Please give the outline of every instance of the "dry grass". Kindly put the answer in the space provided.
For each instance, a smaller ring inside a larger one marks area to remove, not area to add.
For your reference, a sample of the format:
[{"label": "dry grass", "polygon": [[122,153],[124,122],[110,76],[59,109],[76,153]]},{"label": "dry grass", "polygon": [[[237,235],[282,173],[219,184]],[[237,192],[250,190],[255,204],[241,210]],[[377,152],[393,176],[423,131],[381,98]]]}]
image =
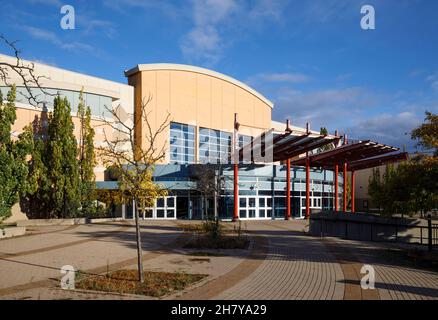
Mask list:
[{"label": "dry grass", "polygon": [[208,275],[180,273],[156,272],[144,272],[145,283],[140,283],[138,280],[138,275],[136,270],[119,270],[103,276],[93,276],[84,278],[76,283],[76,289],[81,289],[98,291],[145,295],[155,297],[160,297],[175,291],[182,290],[188,286],[199,281]]}]

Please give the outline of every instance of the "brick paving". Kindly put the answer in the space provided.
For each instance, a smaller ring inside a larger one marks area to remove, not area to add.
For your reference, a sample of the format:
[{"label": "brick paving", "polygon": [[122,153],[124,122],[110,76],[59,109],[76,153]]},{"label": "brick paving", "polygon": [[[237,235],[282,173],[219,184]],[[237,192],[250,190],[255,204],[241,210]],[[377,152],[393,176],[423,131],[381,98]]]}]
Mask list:
[{"label": "brick paving", "polygon": [[[200,273],[209,275],[203,281],[183,291],[164,297],[168,299],[438,299],[438,273],[414,267],[387,254],[388,248],[381,244],[350,241],[328,238],[308,237],[304,232],[307,222],[300,220],[287,221],[254,221],[242,222],[242,226],[252,240],[250,250],[206,250],[201,256],[197,250],[181,248],[186,235],[181,232],[181,222],[171,221],[146,221],[142,226],[145,270],[158,271]],[[31,235],[0,241],[0,299],[156,299],[149,297],[80,291],[67,291],[59,289],[60,266],[69,264],[80,270],[95,273],[102,273],[123,268],[136,268],[135,230],[131,222],[123,223],[112,223],[64,227],[60,226],[32,228]],[[361,268],[365,264],[371,264],[376,269],[376,290],[364,290],[360,288]]]},{"label": "brick paving", "polygon": [[342,299],[344,290],[342,270],[334,258],[320,242],[303,234],[304,222],[300,221],[270,221],[262,224],[248,223],[248,229],[252,234],[269,238],[269,249],[266,258],[256,271],[237,284],[214,298],[220,299],[281,299],[285,300],[308,299]]},{"label": "brick paving", "polygon": [[[338,251],[351,252],[346,257],[347,263],[355,263],[360,266],[368,264],[374,267],[376,273],[375,284],[380,299],[385,300],[438,300],[438,270],[433,271],[415,266],[399,256],[393,246],[389,244],[370,242],[364,242],[327,238],[324,242],[336,247]],[[363,290],[368,294],[375,290]]]}]

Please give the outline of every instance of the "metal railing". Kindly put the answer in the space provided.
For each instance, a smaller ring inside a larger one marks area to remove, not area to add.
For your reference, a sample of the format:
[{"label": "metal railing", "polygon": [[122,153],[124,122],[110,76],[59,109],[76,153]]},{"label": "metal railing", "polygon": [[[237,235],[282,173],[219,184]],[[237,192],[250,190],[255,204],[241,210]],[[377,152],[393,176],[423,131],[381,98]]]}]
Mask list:
[{"label": "metal railing", "polygon": [[[438,223],[432,223],[432,219],[428,218],[427,221],[428,226],[416,225],[410,225],[393,223],[373,222],[349,220],[334,220],[323,217],[311,217],[312,220],[320,221],[320,233],[322,237],[327,236],[341,236],[346,239],[354,239],[350,233],[349,235],[349,225],[369,226],[369,236],[364,236],[363,232],[360,238],[367,238],[367,240],[378,242],[396,242],[410,244],[427,245],[430,251],[435,248],[438,248]],[[328,222],[337,223],[345,223],[344,235],[334,235],[327,231]],[[383,227],[387,232],[382,232]],[[379,227],[381,231],[379,235]],[[388,230],[392,228],[390,232]]]}]

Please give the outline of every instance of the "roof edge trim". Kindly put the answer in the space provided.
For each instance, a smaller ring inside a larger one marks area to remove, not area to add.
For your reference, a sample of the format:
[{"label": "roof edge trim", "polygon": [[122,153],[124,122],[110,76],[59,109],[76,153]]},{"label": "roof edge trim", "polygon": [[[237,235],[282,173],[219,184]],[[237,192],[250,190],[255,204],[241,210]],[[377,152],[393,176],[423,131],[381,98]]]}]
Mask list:
[{"label": "roof edge trim", "polygon": [[170,70],[185,71],[203,74],[217,78],[226,81],[235,85],[245,90],[253,95],[262,101],[266,104],[272,109],[274,105],[271,101],[258,92],[242,82],[236,79],[221,73],[211,70],[205,68],[188,65],[181,64],[161,63],[156,63],[154,64],[140,64],[135,67],[125,71],[125,76],[128,77],[136,73],[143,71],[166,70]]}]

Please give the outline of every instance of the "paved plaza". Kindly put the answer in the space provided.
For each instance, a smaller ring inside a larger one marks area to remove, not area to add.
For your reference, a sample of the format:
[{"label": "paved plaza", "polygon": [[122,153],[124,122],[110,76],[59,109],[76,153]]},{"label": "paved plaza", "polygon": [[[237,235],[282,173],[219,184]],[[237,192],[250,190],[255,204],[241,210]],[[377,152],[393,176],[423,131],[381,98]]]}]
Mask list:
[{"label": "paved plaza", "polygon": [[[328,238],[322,239],[305,235],[307,221],[301,220],[288,221],[255,221],[241,222],[251,241],[249,250],[217,250],[209,254],[198,254],[202,250],[184,249],[183,245],[189,235],[182,232],[180,221],[142,221],[143,256],[145,269],[153,271],[172,271],[207,274],[207,278],[183,291],[166,296],[161,299],[321,299],[325,300],[404,299],[438,299],[438,272],[416,268],[388,254],[389,247],[374,243],[364,243]],[[0,241],[0,299],[157,299],[150,297],[60,289],[61,267],[69,264],[77,270],[97,274],[124,268],[136,268],[136,256],[135,229],[132,222],[119,222],[73,226],[29,227],[28,235]],[[360,287],[361,267],[365,264],[371,264],[376,272],[375,290],[365,290]]]}]

